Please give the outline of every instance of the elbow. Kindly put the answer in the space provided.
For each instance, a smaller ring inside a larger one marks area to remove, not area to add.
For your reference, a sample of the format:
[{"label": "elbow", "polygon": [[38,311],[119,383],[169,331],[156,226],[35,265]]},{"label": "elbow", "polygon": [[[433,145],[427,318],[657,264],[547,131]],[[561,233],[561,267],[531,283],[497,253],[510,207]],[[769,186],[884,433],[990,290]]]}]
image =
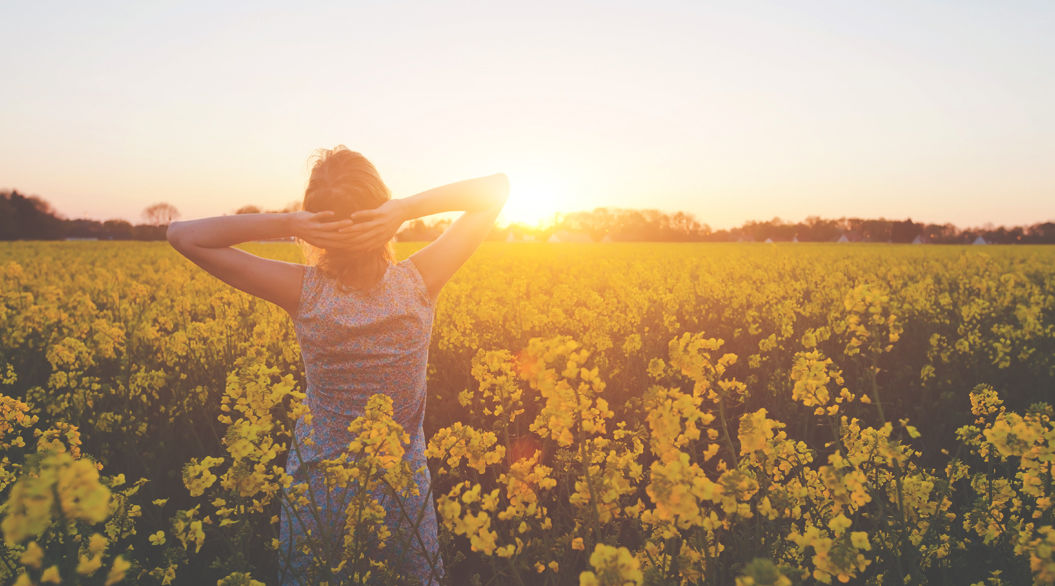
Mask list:
[{"label": "elbow", "polygon": [[174,221],[169,224],[166,230],[166,239],[176,250],[183,250],[185,247],[185,234],[181,222]]}]

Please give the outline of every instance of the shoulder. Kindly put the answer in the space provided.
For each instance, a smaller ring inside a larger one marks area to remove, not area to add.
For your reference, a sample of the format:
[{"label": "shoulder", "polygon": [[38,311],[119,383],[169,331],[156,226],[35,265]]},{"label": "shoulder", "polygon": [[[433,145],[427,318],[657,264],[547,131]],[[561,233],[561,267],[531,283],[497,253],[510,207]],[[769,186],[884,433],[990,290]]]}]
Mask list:
[{"label": "shoulder", "polygon": [[435,298],[430,295],[425,281],[421,271],[413,258],[408,258],[398,262],[393,266],[403,277],[405,282],[410,290],[414,291],[426,305],[431,306],[435,304]]},{"label": "shoulder", "polygon": [[309,264],[299,265],[299,275],[295,281],[299,295],[297,304],[290,313],[295,318],[299,317],[311,306],[317,301],[326,285],[327,280],[327,275],[319,267]]}]

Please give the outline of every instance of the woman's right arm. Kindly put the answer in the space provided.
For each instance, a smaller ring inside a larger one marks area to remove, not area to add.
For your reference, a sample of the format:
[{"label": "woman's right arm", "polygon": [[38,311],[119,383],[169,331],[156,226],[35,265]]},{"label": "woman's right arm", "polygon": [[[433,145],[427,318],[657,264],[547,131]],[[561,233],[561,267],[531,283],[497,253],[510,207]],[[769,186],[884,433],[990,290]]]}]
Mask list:
[{"label": "woman's right arm", "polygon": [[509,194],[509,179],[503,172],[497,174],[461,181],[438,187],[396,201],[405,206],[407,219],[412,219],[434,214],[451,211],[482,212],[493,211],[496,216],[503,206]]},{"label": "woman's right arm", "polygon": [[356,224],[343,230],[348,234],[347,247],[364,249],[384,245],[405,221],[432,214],[453,211],[465,212],[434,241],[410,257],[422,276],[430,296],[434,300],[449,279],[475,251],[490,232],[509,194],[509,179],[504,173],[492,175],[453,183],[428,190],[406,198],[391,200],[372,210],[364,210],[351,215]]}]

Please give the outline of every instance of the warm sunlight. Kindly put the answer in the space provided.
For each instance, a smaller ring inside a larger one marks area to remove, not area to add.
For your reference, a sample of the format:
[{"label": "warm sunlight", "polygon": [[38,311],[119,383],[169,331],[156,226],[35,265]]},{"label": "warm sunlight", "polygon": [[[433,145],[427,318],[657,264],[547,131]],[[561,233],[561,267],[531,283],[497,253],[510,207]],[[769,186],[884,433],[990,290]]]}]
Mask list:
[{"label": "warm sunlight", "polygon": [[510,193],[509,198],[500,216],[500,221],[506,223],[516,223],[535,226],[553,221],[556,214],[570,211],[573,205],[571,191],[566,181],[532,171],[520,172],[514,170],[507,173],[510,180]]}]

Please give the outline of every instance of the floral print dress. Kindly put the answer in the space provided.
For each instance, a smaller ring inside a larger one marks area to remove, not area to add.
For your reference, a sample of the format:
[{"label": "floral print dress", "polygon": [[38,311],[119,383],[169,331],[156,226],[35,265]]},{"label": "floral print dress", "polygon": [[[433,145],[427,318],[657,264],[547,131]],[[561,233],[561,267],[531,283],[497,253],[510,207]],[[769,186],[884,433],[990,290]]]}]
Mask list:
[{"label": "floral print dress", "polygon": [[437,524],[425,454],[425,440],[422,428],[426,401],[426,366],[434,309],[423,280],[415,265],[409,259],[390,265],[382,279],[371,290],[343,290],[337,281],[316,267],[306,266],[299,307],[292,321],[301,348],[307,382],[306,403],[312,415],[310,424],[298,420],[286,470],[296,483],[307,482],[317,515],[307,511],[292,511],[284,504],[280,518],[279,562],[283,584],[303,584],[312,558],[297,547],[308,533],[342,539],[345,507],[353,495],[346,491],[327,491],[318,463],[338,456],[353,438],[347,427],[354,418],[363,415],[369,397],[380,392],[392,398],[394,420],[403,426],[410,439],[405,456],[415,474],[419,495],[397,500],[390,496],[376,495],[386,511],[385,523],[393,535],[400,531],[401,540],[391,540],[378,555],[414,583],[438,584],[444,570],[437,545]]}]

